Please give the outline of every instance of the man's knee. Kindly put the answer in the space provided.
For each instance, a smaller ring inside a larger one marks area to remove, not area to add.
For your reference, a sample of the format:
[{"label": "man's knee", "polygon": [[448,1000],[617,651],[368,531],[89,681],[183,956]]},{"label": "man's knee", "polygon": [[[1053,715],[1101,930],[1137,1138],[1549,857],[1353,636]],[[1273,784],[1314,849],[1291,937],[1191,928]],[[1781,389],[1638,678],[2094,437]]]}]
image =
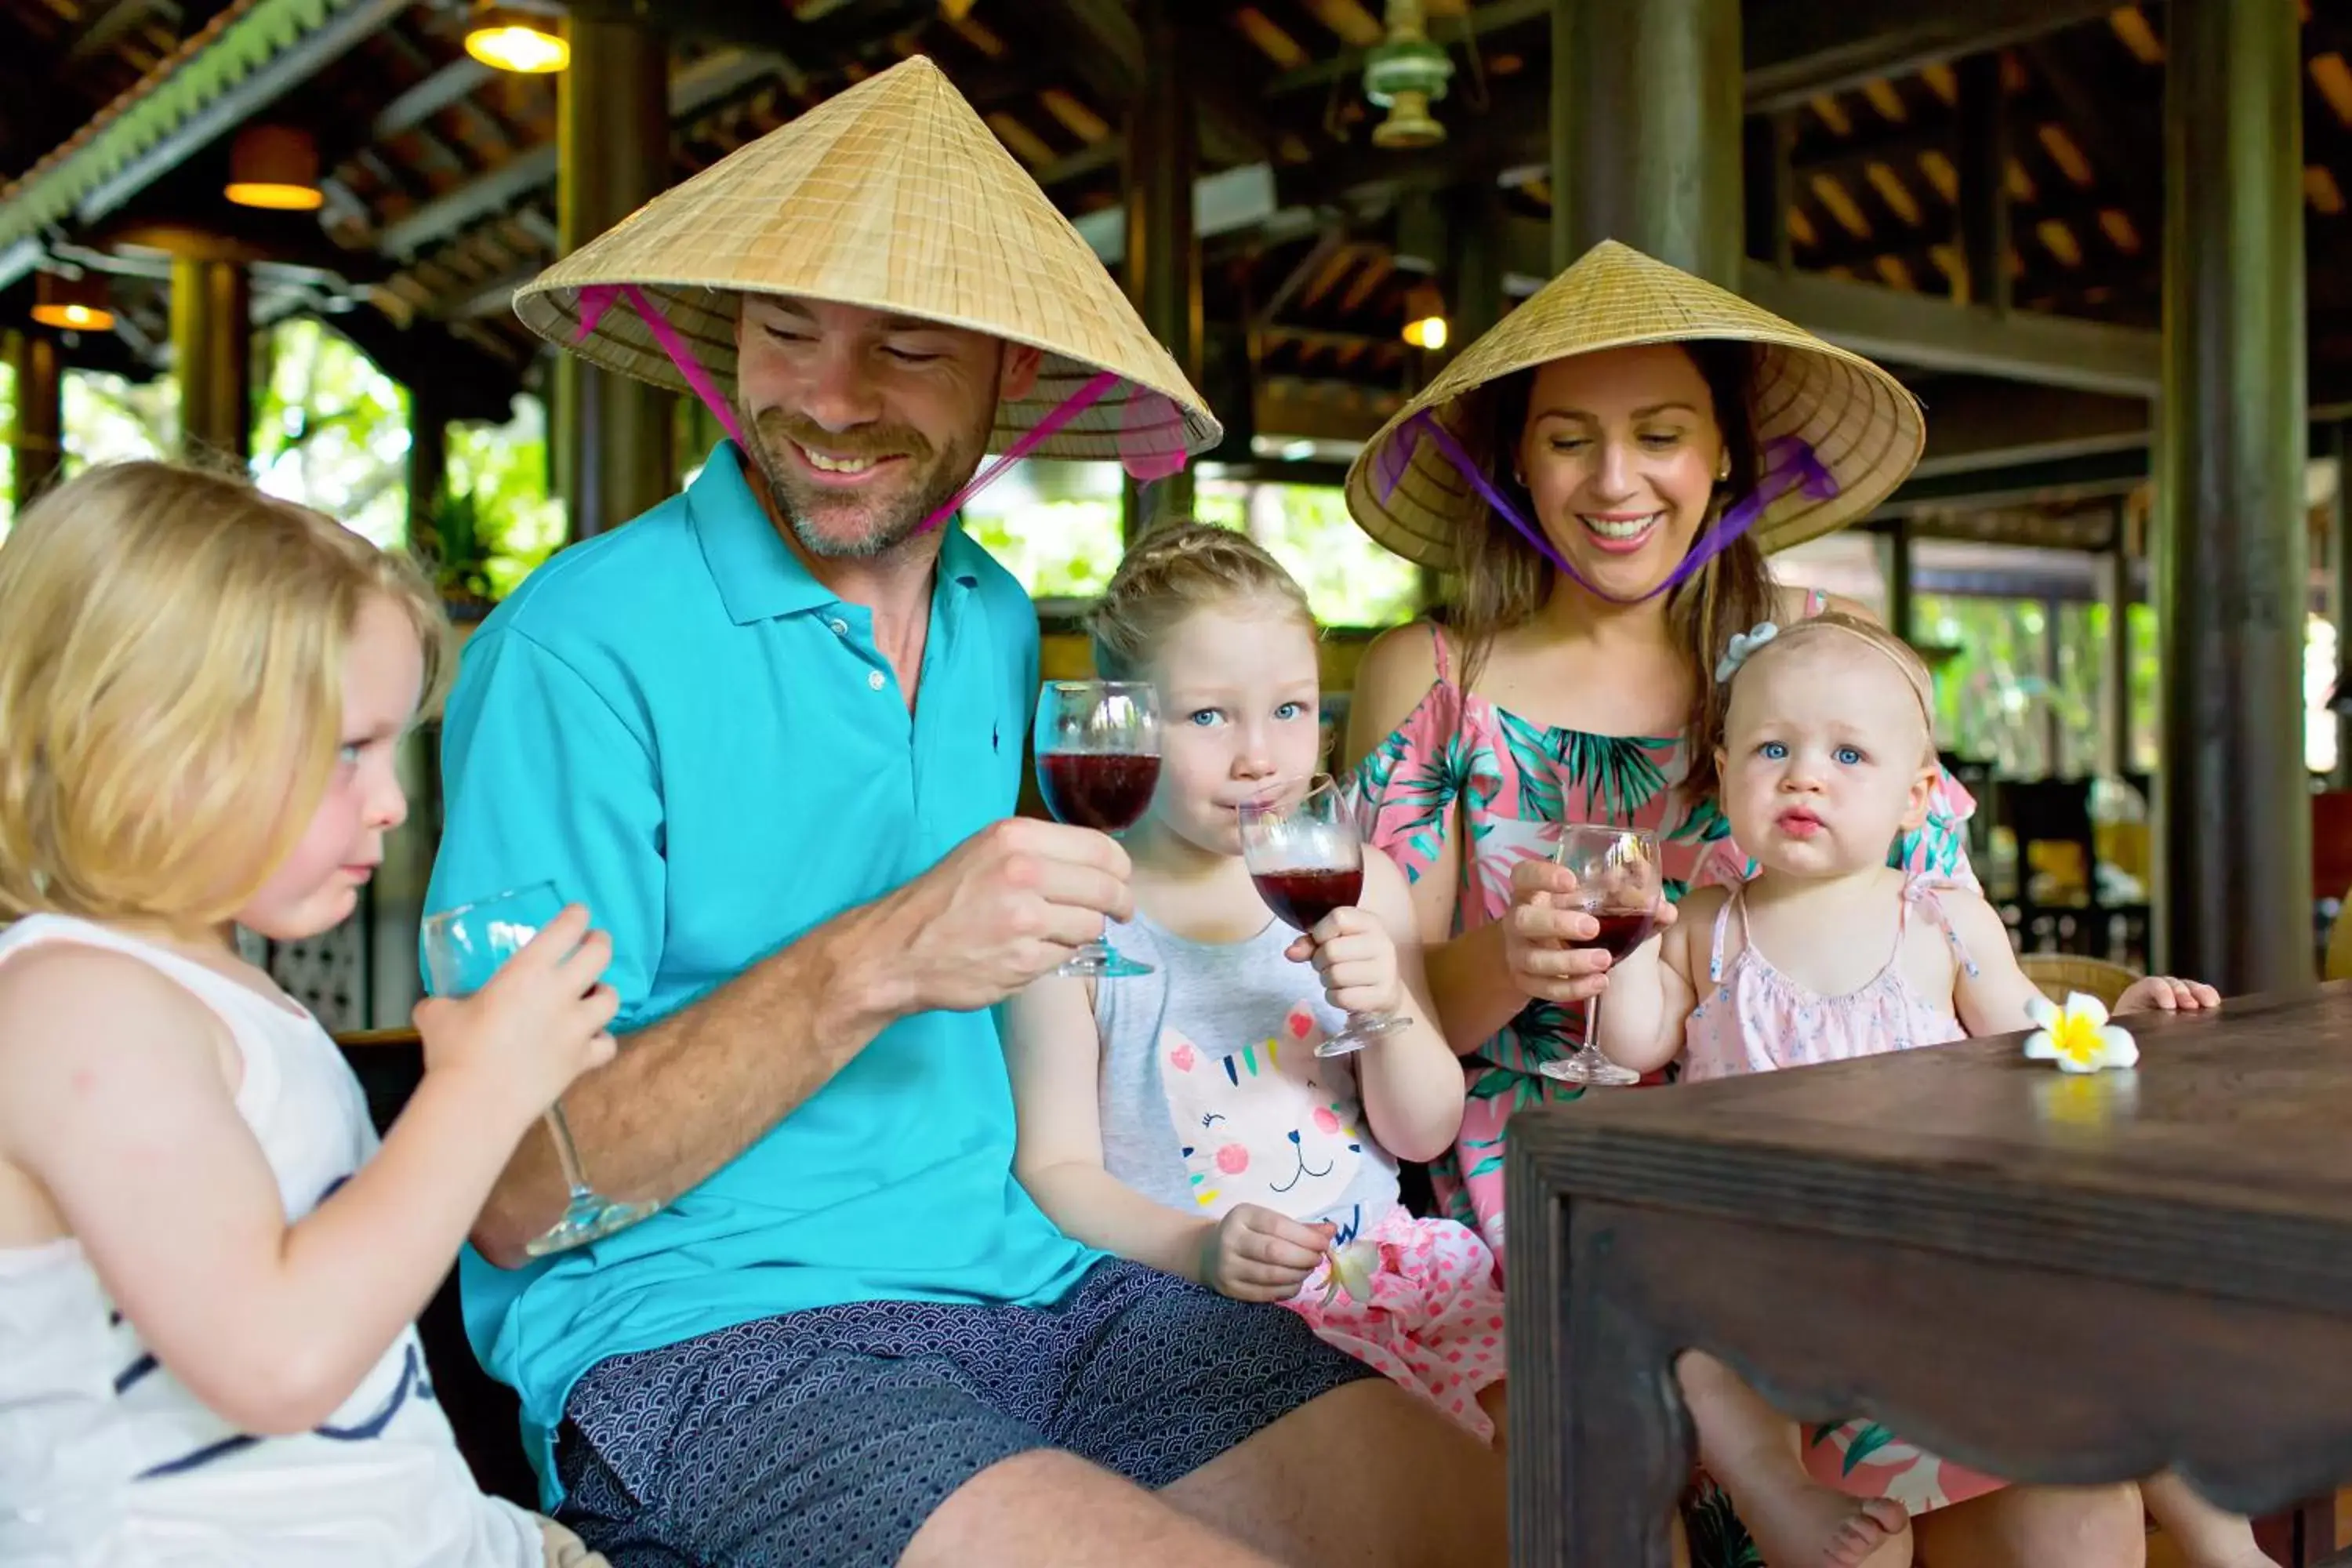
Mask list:
[{"label": "man's knee", "polygon": [[1072,1454],[1053,1450],[1032,1450],[991,1465],[952,1493],[919,1529],[900,1562],[902,1568],[1068,1568],[1109,1562],[1181,1561],[1204,1568],[1273,1568],[1272,1563],[1181,1513],[1142,1489]]}]

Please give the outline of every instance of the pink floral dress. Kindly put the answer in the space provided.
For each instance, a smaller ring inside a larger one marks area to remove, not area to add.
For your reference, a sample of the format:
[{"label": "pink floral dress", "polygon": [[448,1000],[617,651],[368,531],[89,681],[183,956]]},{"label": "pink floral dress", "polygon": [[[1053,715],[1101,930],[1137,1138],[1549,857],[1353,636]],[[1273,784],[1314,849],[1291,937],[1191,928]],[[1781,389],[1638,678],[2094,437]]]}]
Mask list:
[{"label": "pink floral dress", "polygon": [[[1450,833],[1464,834],[1453,931],[1460,936],[1507,911],[1513,865],[1550,854],[1549,825],[1589,821],[1649,828],[1659,836],[1668,898],[1678,900],[1691,886],[1739,884],[1753,871],[1714,800],[1685,793],[1687,759],[1681,737],[1614,737],[1533,723],[1454,685],[1447,639],[1433,626],[1437,679],[1412,713],[1359,764],[1353,782],[1366,834],[1414,880],[1438,863]],[[1479,1231],[1500,1262],[1506,1258],[1503,1168],[1507,1122],[1520,1107],[1578,1098],[1584,1089],[1540,1075],[1538,1064],[1570,1055],[1583,1037],[1580,1006],[1534,1001],[1464,1061],[1467,1106],[1453,1152],[1430,1167],[1441,1213]],[[1907,1446],[1872,1423],[1808,1431],[1808,1465],[1821,1479],[1860,1494],[1898,1497],[1916,1513],[1990,1489],[1998,1484]],[[1974,801],[1948,773],[1941,777],[1927,824],[1896,845],[1889,861],[1928,879],[1975,889],[1965,840]],[[1692,1517],[1694,1568],[1739,1564],[1744,1536],[1719,1494],[1706,1492],[1699,1507],[1720,1506],[1725,1521]],[[1701,1539],[1725,1524],[1723,1550],[1705,1550]]]}]

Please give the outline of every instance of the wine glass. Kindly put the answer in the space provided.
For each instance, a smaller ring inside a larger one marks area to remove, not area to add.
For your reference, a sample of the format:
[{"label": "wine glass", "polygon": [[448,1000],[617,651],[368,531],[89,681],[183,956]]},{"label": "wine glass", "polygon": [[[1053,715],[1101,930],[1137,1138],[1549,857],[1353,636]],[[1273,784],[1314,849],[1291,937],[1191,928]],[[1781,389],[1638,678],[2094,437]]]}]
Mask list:
[{"label": "wine glass", "polygon": [[[1577,889],[1566,897],[1563,907],[1593,915],[1600,930],[1590,941],[1569,941],[1570,947],[1601,947],[1616,962],[1635,949],[1652,933],[1664,895],[1657,837],[1650,830],[1596,825],[1563,826],[1554,858],[1577,879]],[[1638,1083],[1642,1075],[1611,1060],[1593,1045],[1600,996],[1584,1003],[1584,1042],[1570,1058],[1540,1062],[1538,1071],[1556,1079],[1589,1085],[1622,1086]]]},{"label": "wine glass", "polygon": [[[1160,770],[1158,697],[1149,682],[1085,680],[1045,682],[1035,715],[1034,742],[1041,795],[1050,814],[1061,823],[1117,834],[1133,826],[1149,810]],[[1118,952],[1099,937],[1076,951],[1056,971],[1074,977],[1132,976],[1153,973],[1152,966]]]},{"label": "wine glass", "polygon": [[[432,990],[437,995],[458,997],[479,992],[495,973],[559,914],[564,906],[551,885],[542,882],[427,916],[423,925],[424,958]],[[565,1213],[552,1228],[526,1245],[525,1253],[534,1258],[582,1246],[631,1226],[659,1210],[659,1203],[624,1203],[601,1197],[588,1184],[559,1101],[544,1113],[570,1194]]]},{"label": "wine glass", "polygon": [[[1279,920],[1302,932],[1310,931],[1333,910],[1360,903],[1363,880],[1361,841],[1339,785],[1328,775],[1317,775],[1299,795],[1278,794],[1239,805],[1240,838],[1244,859],[1258,893]],[[1346,1028],[1316,1047],[1317,1057],[1335,1057],[1362,1049],[1371,1039],[1407,1027],[1409,1021],[1392,1013],[1350,1015]]]}]

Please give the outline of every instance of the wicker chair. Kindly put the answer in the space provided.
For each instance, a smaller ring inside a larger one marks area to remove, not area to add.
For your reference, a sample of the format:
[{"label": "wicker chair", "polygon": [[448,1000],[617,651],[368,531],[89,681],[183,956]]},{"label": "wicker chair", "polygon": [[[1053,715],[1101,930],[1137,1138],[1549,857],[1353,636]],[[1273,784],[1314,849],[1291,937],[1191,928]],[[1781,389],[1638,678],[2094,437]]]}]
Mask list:
[{"label": "wicker chair", "polygon": [[2325,959],[2323,978],[2330,982],[2352,978],[2352,890],[2347,890],[2344,908],[2334,921],[2330,931]]},{"label": "wicker chair", "polygon": [[2112,1010],[2126,990],[2141,976],[2127,967],[2103,960],[2074,955],[2036,952],[2022,955],[2019,963],[2023,973],[2051,1001],[2063,1003],[2071,991],[2091,995]]}]

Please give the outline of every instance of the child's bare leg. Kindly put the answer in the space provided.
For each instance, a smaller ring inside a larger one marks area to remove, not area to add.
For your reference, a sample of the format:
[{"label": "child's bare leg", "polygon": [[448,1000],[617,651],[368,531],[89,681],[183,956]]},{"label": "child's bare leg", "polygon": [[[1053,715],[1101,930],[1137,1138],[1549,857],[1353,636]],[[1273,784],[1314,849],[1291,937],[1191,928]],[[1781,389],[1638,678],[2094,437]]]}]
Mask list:
[{"label": "child's bare leg", "polygon": [[1476,1402],[1488,1417],[1494,1427],[1493,1446],[1498,1453],[1507,1453],[1507,1384],[1496,1383],[1480,1391],[1476,1396]]},{"label": "child's bare leg", "polygon": [[2142,1482],[2141,1490],[2147,1511],[2180,1549],[2189,1568],[2276,1568],[2275,1563],[2258,1549],[2249,1520],[2222,1511],[2193,1490],[2178,1476],[2168,1472]]},{"label": "child's bare leg", "polygon": [[1890,1499],[1857,1499],[1812,1480],[1803,1468],[1798,1429],[1713,1357],[1694,1351],[1682,1356],[1676,1372],[1696,1427],[1701,1462],[1729,1495],[1766,1562],[1782,1568],[1906,1568],[1911,1555],[1907,1511]]}]

